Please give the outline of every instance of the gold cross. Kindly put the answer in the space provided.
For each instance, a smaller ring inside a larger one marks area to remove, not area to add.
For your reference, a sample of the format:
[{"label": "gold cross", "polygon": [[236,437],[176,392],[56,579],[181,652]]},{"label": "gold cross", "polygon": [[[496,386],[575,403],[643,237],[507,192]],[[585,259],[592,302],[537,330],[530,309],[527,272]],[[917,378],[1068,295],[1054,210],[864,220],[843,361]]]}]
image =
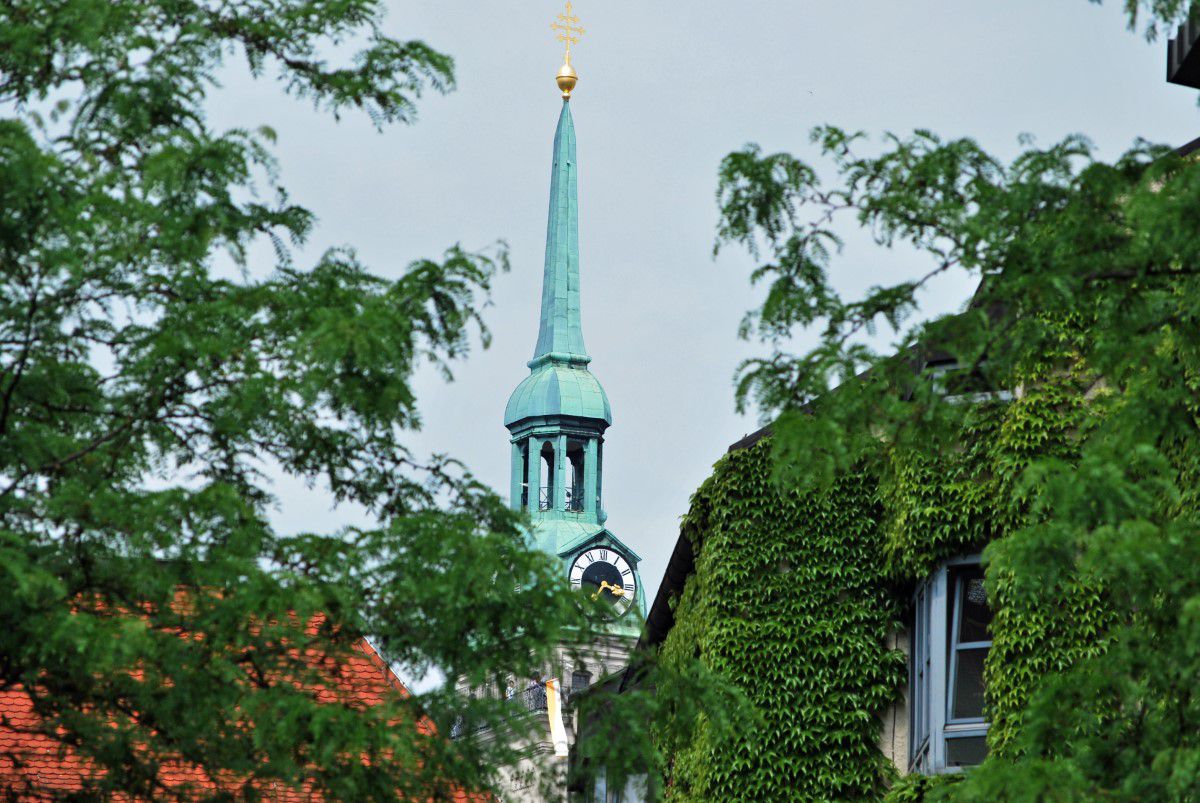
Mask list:
[{"label": "gold cross", "polygon": [[567,1],[564,13],[557,15],[557,22],[551,24],[551,28],[558,32],[556,39],[565,44],[566,53],[569,57],[572,45],[577,44],[586,30],[579,26],[579,18],[574,15],[572,3]]}]

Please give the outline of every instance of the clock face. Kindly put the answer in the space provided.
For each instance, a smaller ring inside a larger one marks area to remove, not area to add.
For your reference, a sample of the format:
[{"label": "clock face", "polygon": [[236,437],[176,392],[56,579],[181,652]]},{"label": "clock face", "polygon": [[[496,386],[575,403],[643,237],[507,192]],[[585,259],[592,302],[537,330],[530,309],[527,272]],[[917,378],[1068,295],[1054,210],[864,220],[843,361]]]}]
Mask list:
[{"label": "clock face", "polygon": [[582,591],[594,600],[606,600],[616,616],[624,615],[633,602],[637,594],[636,579],[632,568],[622,556],[611,549],[596,547],[579,555],[571,566],[570,579],[573,588]]}]

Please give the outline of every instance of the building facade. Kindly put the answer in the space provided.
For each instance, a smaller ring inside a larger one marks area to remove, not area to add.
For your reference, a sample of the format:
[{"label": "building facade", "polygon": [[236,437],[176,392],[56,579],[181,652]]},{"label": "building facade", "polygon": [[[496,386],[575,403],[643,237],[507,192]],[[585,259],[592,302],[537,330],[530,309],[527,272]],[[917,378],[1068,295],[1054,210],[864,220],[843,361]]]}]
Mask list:
[{"label": "building facade", "polygon": [[[1023,711],[1041,678],[1098,654],[1109,615],[1099,590],[1069,580],[1045,597],[1030,597],[1012,577],[981,563],[984,550],[1018,528],[1028,512],[1019,482],[1025,467],[1047,455],[1070,461],[1089,417],[1088,390],[1066,374],[1008,391],[946,398],[965,410],[953,447],[936,461],[893,449],[881,463],[837,476],[830,487],[791,489],[776,482],[771,427],[735,442],[696,493],[649,615],[642,646],[656,650],[664,664],[698,659],[743,690],[755,711],[753,726],[717,737],[702,731],[672,757],[665,780],[673,799],[921,800],[931,787],[955,782],[992,754],[1006,758],[1019,750]],[[924,361],[919,370],[955,372],[952,362]]]}]

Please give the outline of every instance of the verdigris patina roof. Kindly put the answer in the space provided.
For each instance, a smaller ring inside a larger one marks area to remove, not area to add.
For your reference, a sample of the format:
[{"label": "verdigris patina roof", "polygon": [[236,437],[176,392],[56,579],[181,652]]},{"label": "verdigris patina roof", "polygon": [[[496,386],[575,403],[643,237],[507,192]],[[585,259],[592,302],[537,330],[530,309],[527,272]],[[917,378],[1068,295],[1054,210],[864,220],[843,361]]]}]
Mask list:
[{"label": "verdigris patina roof", "polygon": [[580,307],[579,247],[578,236],[579,221],[577,175],[576,139],[569,103],[564,102],[555,134],[539,332],[533,363],[548,359],[559,361],[585,364],[590,360],[583,342]]},{"label": "verdigris patina roof", "polygon": [[555,135],[539,333],[534,355],[529,364],[531,371],[510,397],[505,414],[505,426],[533,417],[570,416],[602,420],[611,425],[611,412],[608,399],[599,382],[585,367],[591,361],[583,342],[580,305],[576,139],[569,103],[564,102]]},{"label": "verdigris patina roof", "polygon": [[553,362],[546,362],[534,369],[511,395],[506,408],[504,422],[508,426],[528,418],[566,415],[582,418],[600,419],[611,425],[611,409],[606,393],[594,375],[584,368]]}]

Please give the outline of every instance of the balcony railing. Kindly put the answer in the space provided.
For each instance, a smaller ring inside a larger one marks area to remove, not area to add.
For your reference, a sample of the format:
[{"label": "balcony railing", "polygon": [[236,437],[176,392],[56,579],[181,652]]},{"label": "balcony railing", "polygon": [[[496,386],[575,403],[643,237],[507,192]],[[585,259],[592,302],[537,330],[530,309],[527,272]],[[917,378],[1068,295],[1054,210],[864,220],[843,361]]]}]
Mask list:
[{"label": "balcony railing", "polygon": [[[585,508],[585,495],[582,487],[574,487],[566,489],[565,500],[565,509],[569,512],[583,512]],[[540,488],[539,503],[539,509],[543,511],[555,509],[555,486],[544,486]]]},{"label": "balcony railing", "polygon": [[[547,710],[547,699],[545,685],[537,684],[520,691],[516,691],[506,699],[512,705],[514,713],[521,712],[539,712]],[[479,724],[469,724],[463,716],[459,716],[452,725],[450,731],[450,738],[455,739],[460,738],[465,735],[485,729],[487,725]]]},{"label": "balcony railing", "polygon": [[547,699],[545,686],[539,684],[528,688],[515,694],[510,699],[514,704],[523,707],[525,710],[534,712],[547,710]]},{"label": "balcony railing", "polygon": [[581,487],[567,488],[566,499],[566,510],[572,512],[583,512],[585,506],[584,493]]}]

